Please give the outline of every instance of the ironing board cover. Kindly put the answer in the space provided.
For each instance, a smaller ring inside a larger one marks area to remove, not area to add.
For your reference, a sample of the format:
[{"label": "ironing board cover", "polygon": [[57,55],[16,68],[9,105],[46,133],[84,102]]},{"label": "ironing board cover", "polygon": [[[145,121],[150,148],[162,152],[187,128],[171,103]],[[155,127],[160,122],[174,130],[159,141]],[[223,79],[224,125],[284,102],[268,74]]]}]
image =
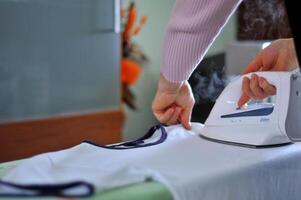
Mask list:
[{"label": "ironing board cover", "polygon": [[[224,199],[228,200],[239,199],[253,200],[262,199],[286,199],[299,200],[301,195],[300,185],[301,181],[301,144],[299,143],[280,147],[263,149],[255,149],[216,143],[205,140],[198,135],[201,128],[201,124],[193,124],[193,128],[190,132],[179,126],[171,126],[166,128],[167,136],[166,140],[160,144],[138,149],[115,150],[100,148],[86,143],[80,149],[74,148],[69,149],[68,157],[65,151],[49,154],[56,167],[62,170],[65,168],[71,169],[70,162],[73,167],[79,164],[89,167],[93,166],[93,162],[87,163],[87,159],[100,154],[105,155],[109,152],[112,156],[113,160],[100,159],[99,164],[102,169],[106,169],[110,176],[94,182],[93,179],[86,179],[86,182],[91,183],[98,191],[102,191],[111,188],[132,183],[142,182],[146,180],[152,180],[160,182],[168,188],[172,195],[173,199],[189,200],[202,199],[207,200]],[[13,170],[4,177],[3,181],[9,181],[18,180],[19,183],[24,184],[28,181],[28,179],[22,183],[20,177],[25,177],[19,173],[24,169],[25,162]],[[158,131],[152,139],[156,140],[162,136]],[[76,190],[62,193],[66,195],[76,194]],[[37,180],[30,180],[37,183],[42,180],[45,182],[39,175]],[[58,173],[55,169],[50,177],[55,177]],[[80,152],[77,157],[70,157],[73,150],[73,155]],[[94,176],[98,174],[90,168]],[[77,173],[75,177],[81,177]]]}]

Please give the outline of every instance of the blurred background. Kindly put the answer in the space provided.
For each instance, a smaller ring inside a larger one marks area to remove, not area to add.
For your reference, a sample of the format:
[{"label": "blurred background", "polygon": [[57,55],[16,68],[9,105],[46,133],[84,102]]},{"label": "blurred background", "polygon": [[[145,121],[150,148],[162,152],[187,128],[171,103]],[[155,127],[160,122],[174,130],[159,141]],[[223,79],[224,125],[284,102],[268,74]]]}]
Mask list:
[{"label": "blurred background", "polygon": [[[67,0],[0,0],[0,135],[1,139],[0,148],[11,153],[0,154],[0,159],[22,158],[37,153],[69,147],[86,139],[101,143],[109,143],[136,138],[142,135],[152,126],[157,123],[151,111],[151,103],[156,91],[162,60],[162,49],[165,30],[175,0]],[[231,77],[238,75],[258,51],[274,39],[291,36],[284,7],[282,0],[246,0],[230,19],[189,80],[194,92],[196,103],[191,121],[204,123],[216,99]]]},{"label": "blurred background", "polygon": [[[173,5],[175,1],[171,0],[162,1],[158,0],[151,1],[143,0],[136,0],[135,3],[140,12],[150,17],[149,18],[148,22],[141,34],[134,38],[143,48],[150,61],[146,64],[138,81],[133,87],[133,90],[137,96],[137,105],[139,109],[137,112],[126,108],[126,113],[127,117],[124,129],[124,139],[131,139],[137,137],[137,134],[143,133],[145,131],[145,127],[149,127],[156,122],[156,121],[152,114],[151,108],[151,104],[157,87],[157,83],[159,76],[162,59],[162,50],[164,34]],[[224,52],[226,45],[230,42],[235,40],[236,30],[236,14],[229,21],[207,54],[207,57],[218,55]],[[127,0],[122,2],[123,6],[126,6],[133,1]],[[198,121],[195,117],[194,121]]]}]

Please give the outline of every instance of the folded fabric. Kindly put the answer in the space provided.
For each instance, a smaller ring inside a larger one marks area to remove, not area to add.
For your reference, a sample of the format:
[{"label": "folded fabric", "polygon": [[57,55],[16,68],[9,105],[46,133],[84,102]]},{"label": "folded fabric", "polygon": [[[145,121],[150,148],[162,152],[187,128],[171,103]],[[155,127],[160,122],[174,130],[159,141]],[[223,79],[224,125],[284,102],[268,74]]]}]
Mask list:
[{"label": "folded fabric", "polygon": [[[158,125],[153,127],[142,137],[136,140],[131,141],[118,144],[106,145],[99,145],[90,141],[86,141],[72,148],[60,151],[42,154],[31,158],[27,160],[7,174],[0,182],[0,196],[49,196],[72,197],[84,197],[92,195],[96,189],[101,190],[122,186],[127,184],[141,182],[146,179],[142,176],[133,176],[127,177],[126,173],[122,173],[123,168],[127,168],[127,162],[118,164],[119,159],[125,156],[123,159],[139,150],[131,151],[128,150],[148,147],[158,145],[165,141],[167,137],[166,129],[162,125]],[[110,183],[110,178],[113,182]]]},{"label": "folded fabric", "polygon": [[27,160],[8,173],[2,180],[0,184],[0,195],[5,196],[71,196],[75,197],[92,195],[95,190],[99,191],[141,182],[149,180],[161,182],[169,189],[176,200],[191,200],[200,199],[204,200],[227,199],[231,200],[240,199],[248,200],[267,199],[300,199],[301,193],[299,186],[301,182],[301,144],[297,143],[285,146],[265,149],[254,149],[217,143],[205,140],[198,135],[202,129],[202,124],[193,123],[191,132],[178,125],[167,127],[157,126],[151,129],[145,137],[131,142],[108,146],[101,146],[86,142],[66,150],[38,155]]}]

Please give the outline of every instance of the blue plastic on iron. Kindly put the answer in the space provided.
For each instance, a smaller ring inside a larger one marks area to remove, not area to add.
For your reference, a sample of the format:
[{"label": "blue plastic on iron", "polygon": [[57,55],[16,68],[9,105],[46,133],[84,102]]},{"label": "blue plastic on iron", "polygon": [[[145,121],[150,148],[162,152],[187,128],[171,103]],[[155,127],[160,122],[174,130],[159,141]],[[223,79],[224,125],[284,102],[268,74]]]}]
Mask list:
[{"label": "blue plastic on iron", "polygon": [[274,108],[273,106],[271,107],[269,107],[257,109],[243,112],[230,114],[222,115],[221,114],[221,118],[230,118],[241,117],[258,116],[264,116],[269,115],[273,112]]}]

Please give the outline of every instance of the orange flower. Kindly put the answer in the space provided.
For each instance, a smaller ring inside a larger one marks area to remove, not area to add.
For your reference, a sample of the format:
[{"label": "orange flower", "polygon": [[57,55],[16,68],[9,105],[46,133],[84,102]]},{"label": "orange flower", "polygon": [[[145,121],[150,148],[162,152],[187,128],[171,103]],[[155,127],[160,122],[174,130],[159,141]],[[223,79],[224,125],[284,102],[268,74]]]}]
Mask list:
[{"label": "orange flower", "polygon": [[123,33],[123,40],[128,40],[128,37],[129,39],[131,33],[134,26],[135,21],[137,16],[137,13],[134,3],[131,3],[130,5],[128,17],[124,32]]},{"label": "orange flower", "polygon": [[121,8],[120,13],[120,15],[122,18],[126,16],[126,9],[125,8]]},{"label": "orange flower", "polygon": [[124,83],[130,85],[135,84],[141,72],[141,68],[136,63],[129,59],[122,59],[121,62],[121,77],[122,83]]},{"label": "orange flower", "polygon": [[139,26],[135,27],[135,29],[133,31],[133,35],[136,35],[140,33],[138,32],[140,32],[142,28],[145,24],[147,21],[147,16],[142,16],[140,22]]},{"label": "orange flower", "polygon": [[141,26],[139,26],[135,28],[133,32],[133,35],[137,35],[141,30]]},{"label": "orange flower", "polygon": [[141,27],[142,26],[145,25],[148,19],[148,17],[146,16],[142,16],[140,22]]}]

